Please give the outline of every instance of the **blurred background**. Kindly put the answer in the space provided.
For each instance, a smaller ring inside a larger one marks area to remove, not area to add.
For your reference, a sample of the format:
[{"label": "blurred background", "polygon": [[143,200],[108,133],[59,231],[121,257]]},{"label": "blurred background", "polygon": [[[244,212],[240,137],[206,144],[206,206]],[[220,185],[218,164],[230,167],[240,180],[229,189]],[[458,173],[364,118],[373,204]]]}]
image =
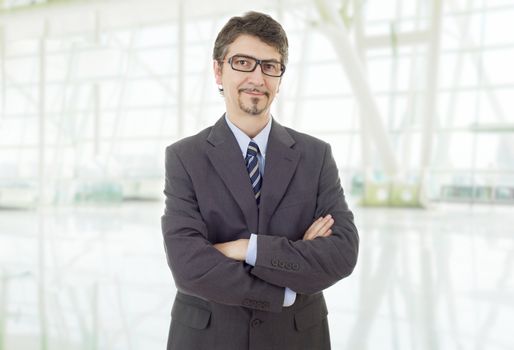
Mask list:
[{"label": "blurred background", "polygon": [[290,41],[290,59],[272,115],[282,124],[316,136],[331,143],[344,187],[361,235],[360,261],[353,275],[326,290],[333,349],[514,349],[514,93],[514,0],[274,0],[262,1],[144,0],[0,0],[0,350],[164,350],[175,288],[165,258],[160,227],[163,208],[164,146],[213,124],[225,111],[213,77],[211,54],[215,37],[228,18],[252,10],[267,12],[283,24]]}]

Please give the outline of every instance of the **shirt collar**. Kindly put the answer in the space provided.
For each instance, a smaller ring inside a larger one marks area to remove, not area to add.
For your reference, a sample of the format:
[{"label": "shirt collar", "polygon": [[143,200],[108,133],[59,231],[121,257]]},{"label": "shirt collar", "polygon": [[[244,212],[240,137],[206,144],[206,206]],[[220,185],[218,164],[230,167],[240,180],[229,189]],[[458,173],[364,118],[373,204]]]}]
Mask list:
[{"label": "shirt collar", "polygon": [[[234,124],[230,120],[226,114],[225,119],[230,129],[234,135],[238,143],[244,158],[246,157],[247,149],[249,144],[252,139]],[[259,134],[254,137],[253,141],[258,145],[260,153],[264,159],[265,158],[267,145],[268,140],[271,128],[272,118],[270,117],[269,121]]]}]

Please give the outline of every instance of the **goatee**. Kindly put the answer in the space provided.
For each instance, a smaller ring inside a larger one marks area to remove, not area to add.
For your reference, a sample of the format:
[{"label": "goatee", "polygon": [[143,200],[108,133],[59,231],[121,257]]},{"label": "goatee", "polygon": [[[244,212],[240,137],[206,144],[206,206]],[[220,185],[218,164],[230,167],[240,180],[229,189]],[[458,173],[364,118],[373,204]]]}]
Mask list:
[{"label": "goatee", "polygon": [[[244,103],[240,94],[238,101],[240,109],[247,113],[251,115],[259,115],[263,113],[266,109],[266,104],[261,108],[259,108],[259,106],[260,98],[255,97],[251,97],[250,102],[251,100],[251,105],[249,106]],[[265,92],[264,93],[264,97],[265,95],[268,99],[269,97],[269,93]],[[242,91],[240,91],[241,95]]]}]

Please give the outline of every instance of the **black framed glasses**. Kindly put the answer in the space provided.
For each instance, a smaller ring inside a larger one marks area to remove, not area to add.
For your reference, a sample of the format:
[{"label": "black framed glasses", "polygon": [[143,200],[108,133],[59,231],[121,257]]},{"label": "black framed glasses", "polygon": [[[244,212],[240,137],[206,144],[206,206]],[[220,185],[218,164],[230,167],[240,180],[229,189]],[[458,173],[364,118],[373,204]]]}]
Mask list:
[{"label": "black framed glasses", "polygon": [[234,55],[228,59],[228,63],[230,64],[232,69],[243,72],[252,72],[256,69],[257,65],[260,65],[262,73],[268,76],[275,77],[280,77],[284,74],[286,66],[275,60],[260,60],[256,58],[250,56],[240,55]]}]

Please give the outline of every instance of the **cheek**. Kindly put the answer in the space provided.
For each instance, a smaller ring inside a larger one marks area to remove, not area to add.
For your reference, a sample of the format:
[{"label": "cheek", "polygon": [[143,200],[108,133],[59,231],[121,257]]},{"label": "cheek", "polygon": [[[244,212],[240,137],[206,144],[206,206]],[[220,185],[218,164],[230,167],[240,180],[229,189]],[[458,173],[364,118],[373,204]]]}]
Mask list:
[{"label": "cheek", "polygon": [[268,89],[273,95],[277,93],[279,90],[280,83],[274,82],[272,82],[268,84]]},{"label": "cheek", "polygon": [[237,93],[241,88],[245,87],[246,80],[242,80],[240,79],[234,78],[232,79],[228,79],[225,81],[230,90],[232,90]]}]

